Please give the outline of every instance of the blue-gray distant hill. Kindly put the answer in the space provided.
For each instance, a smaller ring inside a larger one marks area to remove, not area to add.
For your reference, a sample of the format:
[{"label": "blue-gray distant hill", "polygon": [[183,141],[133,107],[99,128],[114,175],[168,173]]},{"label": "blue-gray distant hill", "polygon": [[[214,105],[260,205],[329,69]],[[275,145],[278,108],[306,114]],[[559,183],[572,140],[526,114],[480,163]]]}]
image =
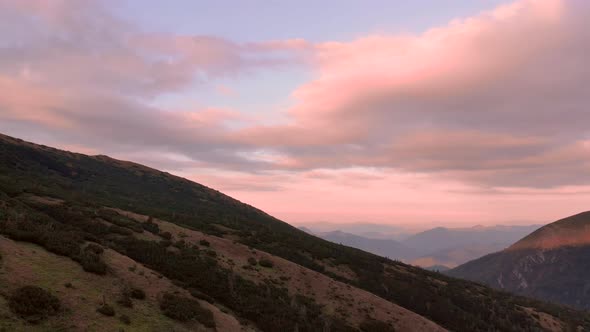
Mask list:
[{"label": "blue-gray distant hill", "polygon": [[338,230],[330,232],[318,233],[319,236],[329,241],[357,248],[390,258],[399,260],[419,266],[427,268],[435,266],[439,270],[455,267],[466,262],[506,248],[519,239],[540,227],[539,225],[530,225],[528,226],[493,226],[487,227],[479,226],[468,228],[447,228],[439,227],[413,235],[404,240],[382,239],[371,238]]}]

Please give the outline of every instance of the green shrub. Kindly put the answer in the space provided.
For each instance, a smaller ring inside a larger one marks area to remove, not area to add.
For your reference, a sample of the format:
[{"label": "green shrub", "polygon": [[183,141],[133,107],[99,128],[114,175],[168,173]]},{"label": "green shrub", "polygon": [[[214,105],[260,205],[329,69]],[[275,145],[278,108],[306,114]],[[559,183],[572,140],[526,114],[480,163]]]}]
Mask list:
[{"label": "green shrub", "polygon": [[258,264],[257,260],[253,257],[249,257],[248,260],[248,262],[249,264],[254,266]]},{"label": "green shrub", "polygon": [[199,241],[199,244],[203,246],[208,247],[210,246],[210,242],[204,239],[203,239]]},{"label": "green shrub", "polygon": [[361,331],[366,332],[395,332],[395,328],[394,328],[389,324],[385,322],[372,319],[365,319],[360,325],[360,327]]},{"label": "green shrub", "polygon": [[182,249],[186,247],[186,242],[183,240],[179,240],[177,241],[172,245],[175,247],[179,249]]},{"label": "green shrub", "polygon": [[132,231],[130,229],[122,227],[115,225],[110,225],[108,228],[109,233],[110,233],[127,236],[132,235]]},{"label": "green shrub", "polygon": [[215,323],[212,312],[210,310],[202,308],[198,302],[198,301],[169,293],[164,293],[160,302],[160,308],[165,315],[175,320],[184,321],[196,320],[205,326],[211,328],[215,327]]},{"label": "green shrub", "polygon": [[126,315],[121,315],[119,318],[122,323],[128,325],[132,324],[131,323],[131,322],[130,318]]},{"label": "green shrub", "polygon": [[61,307],[60,300],[47,291],[39,287],[33,286],[25,286],[16,290],[9,300],[9,306],[12,311],[19,316],[33,323],[37,323],[49,316],[57,313]]},{"label": "green shrub", "polygon": [[89,243],[84,249],[85,252],[91,252],[97,255],[101,255],[104,251],[104,248],[101,246],[97,244],[93,243]]},{"label": "green shrub", "polygon": [[73,257],[79,254],[80,248],[81,238],[74,233],[64,232],[52,232],[45,235],[43,240],[45,242],[43,246],[49,251],[59,255]]},{"label": "green shrub", "polygon": [[155,223],[153,222],[153,218],[150,216],[146,222],[142,223],[142,227],[147,231],[154,234],[159,234],[160,230],[159,231],[159,226]]},{"label": "green shrub", "polygon": [[133,303],[130,296],[129,292],[125,291],[123,291],[120,295],[119,299],[117,301],[118,304],[124,307],[131,308],[133,307]]},{"label": "green shrub", "polygon": [[77,259],[85,271],[93,273],[100,275],[105,275],[107,271],[107,266],[98,255],[91,251],[85,251]]},{"label": "green shrub", "polygon": [[271,261],[263,258],[259,260],[259,264],[260,266],[268,268],[272,268],[274,265],[275,264]]},{"label": "green shrub", "polygon": [[214,303],[214,299],[210,296],[196,289],[192,288],[188,290],[193,297],[209,302],[210,304]]},{"label": "green shrub", "polygon": [[97,311],[98,312],[106,316],[111,317],[115,315],[115,311],[113,307],[105,303],[98,308]]},{"label": "green shrub", "polygon": [[141,300],[145,299],[146,295],[144,291],[142,289],[136,288],[131,288],[130,293],[129,293],[132,298]]}]

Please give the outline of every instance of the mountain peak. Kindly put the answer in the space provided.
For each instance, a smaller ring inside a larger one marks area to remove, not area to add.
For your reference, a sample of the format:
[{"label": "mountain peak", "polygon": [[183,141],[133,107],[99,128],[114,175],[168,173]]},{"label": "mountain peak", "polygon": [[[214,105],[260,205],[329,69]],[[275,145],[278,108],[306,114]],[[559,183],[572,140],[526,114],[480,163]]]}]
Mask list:
[{"label": "mountain peak", "polygon": [[567,246],[580,246],[590,244],[590,211],[586,211],[557,221],[547,225],[530,234],[507,249],[508,250],[533,249],[552,249]]}]

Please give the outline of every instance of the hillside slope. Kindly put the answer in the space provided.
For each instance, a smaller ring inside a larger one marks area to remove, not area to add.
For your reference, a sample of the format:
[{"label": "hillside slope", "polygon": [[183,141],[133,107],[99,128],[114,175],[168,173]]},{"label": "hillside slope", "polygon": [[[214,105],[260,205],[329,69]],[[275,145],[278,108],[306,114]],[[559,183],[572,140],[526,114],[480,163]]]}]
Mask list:
[{"label": "hillside slope", "polygon": [[530,234],[503,251],[489,255],[462,265],[448,272],[451,275],[481,282],[493,287],[528,296],[570,305],[582,309],[590,309],[590,212],[584,212],[549,224]]},{"label": "hillside slope", "polygon": [[[48,252],[43,248],[33,244],[13,241],[0,235],[0,252],[3,258],[0,264],[0,287],[1,291],[0,304],[0,330],[15,331],[47,330],[56,331],[117,331],[121,329],[128,331],[191,331],[196,330],[211,331],[197,321],[182,324],[161,314],[158,305],[158,297],[162,292],[181,293],[190,298],[187,291],[175,285],[166,278],[127,257],[108,249],[103,257],[111,270],[107,276],[101,276],[86,272],[75,262],[65,257]],[[61,313],[32,326],[10,311],[7,299],[17,288],[33,284],[49,291],[61,300]],[[216,328],[221,331],[253,331],[253,328],[242,324],[233,316],[224,309],[200,300],[200,305],[213,312]],[[116,302],[127,288],[142,289],[145,293],[145,299],[132,300],[132,308]],[[105,301],[114,308],[115,317],[108,317],[96,311]],[[124,323],[119,318],[126,315],[129,319],[129,324]]]},{"label": "hillside slope", "polygon": [[[587,314],[563,307],[514,296],[475,284],[427,271],[348,247],[331,243],[303,232],[261,211],[204,186],[147,167],[102,156],[88,156],[66,152],[0,135],[0,233],[14,240],[35,243],[58,255],[69,257],[87,271],[109,277],[113,269],[103,256],[85,249],[89,243],[96,243],[142,264],[200,299],[207,299],[225,309],[238,319],[264,331],[293,330],[368,331],[407,330],[405,316],[410,316],[426,329],[435,330],[442,328],[457,331],[515,331],[562,330],[590,330],[590,319]],[[203,313],[201,309],[187,308],[186,314]],[[168,305],[187,306],[184,299]],[[357,297],[365,300],[353,304]]]}]

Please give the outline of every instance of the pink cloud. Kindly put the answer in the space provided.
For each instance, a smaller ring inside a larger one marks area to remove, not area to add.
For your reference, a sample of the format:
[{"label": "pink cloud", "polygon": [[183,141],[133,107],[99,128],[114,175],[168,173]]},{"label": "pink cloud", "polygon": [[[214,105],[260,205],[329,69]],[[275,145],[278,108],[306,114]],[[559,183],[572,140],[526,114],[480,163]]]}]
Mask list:
[{"label": "pink cloud", "polygon": [[[590,104],[590,95],[582,90],[590,83],[590,72],[587,68],[585,55],[589,52],[588,5],[581,2],[522,0],[470,18],[454,21],[445,26],[431,29],[420,35],[372,35],[348,42],[330,42],[314,45],[317,77],[292,93],[298,103],[286,112],[291,122],[281,125],[252,127],[230,134],[230,140],[254,146],[264,146],[291,157],[295,168],[368,166],[387,167],[409,171],[445,172],[459,176],[465,180],[474,180],[501,185],[494,176],[483,176],[489,170],[508,171],[521,177],[518,184],[530,186],[558,185],[573,179],[562,176],[546,176],[554,181],[539,181],[539,172],[555,174],[561,172],[567,163],[572,163],[570,170],[584,171],[588,163],[588,150],[578,144],[588,138],[580,121],[590,121],[590,114],[584,106]],[[459,172],[466,169],[477,171],[480,176]],[[583,176],[583,183],[590,181],[590,176]],[[547,163],[547,167],[539,168],[541,163]]]},{"label": "pink cloud", "polygon": [[368,221],[389,224],[428,226],[434,222],[448,226],[471,226],[475,224],[500,224],[509,222],[527,224],[548,222],[584,210],[590,197],[590,187],[564,187],[549,189],[533,189],[511,188],[491,191],[481,187],[469,185],[449,178],[432,175],[400,173],[401,172],[357,168],[342,170],[319,170],[301,173],[262,173],[258,174],[230,173],[220,173],[213,177],[209,171],[182,174],[196,181],[222,190],[232,196],[259,207],[263,207],[265,211],[291,223],[304,224],[311,222],[329,222],[348,223]]},{"label": "pink cloud", "polygon": [[[0,1],[0,19],[6,28],[0,35],[7,46],[0,49],[0,128],[35,137],[50,137],[56,145],[82,151],[113,154],[120,159],[131,159],[187,176],[225,191],[290,221],[311,221],[330,218],[334,221],[422,222],[440,220],[470,223],[493,222],[500,211],[510,211],[513,219],[546,221],[583,209],[589,198],[590,170],[589,136],[590,70],[586,60],[590,51],[590,9],[584,1],[522,0],[470,18],[462,19],[417,35],[369,35],[355,40],[314,43],[300,39],[239,43],[213,36],[196,36],[147,33],[111,14],[95,1]],[[206,83],[225,95],[232,92],[215,80],[296,63],[308,64],[316,76],[292,92],[292,107],[281,110],[285,120],[272,125],[259,114],[246,114],[234,109],[185,105],[184,109],[170,110],[154,107],[156,97],[188,93]]]},{"label": "pink cloud", "polygon": [[224,85],[217,85],[215,89],[218,94],[228,97],[232,97],[237,96],[237,92],[235,90],[228,86]]},{"label": "pink cloud", "polygon": [[53,111],[63,106],[64,102],[62,93],[60,91],[50,90],[40,87],[26,79],[20,80],[0,75],[0,106],[0,119],[15,121],[27,121],[44,124],[51,127],[58,127],[62,128],[71,124],[66,117],[60,115]]}]

